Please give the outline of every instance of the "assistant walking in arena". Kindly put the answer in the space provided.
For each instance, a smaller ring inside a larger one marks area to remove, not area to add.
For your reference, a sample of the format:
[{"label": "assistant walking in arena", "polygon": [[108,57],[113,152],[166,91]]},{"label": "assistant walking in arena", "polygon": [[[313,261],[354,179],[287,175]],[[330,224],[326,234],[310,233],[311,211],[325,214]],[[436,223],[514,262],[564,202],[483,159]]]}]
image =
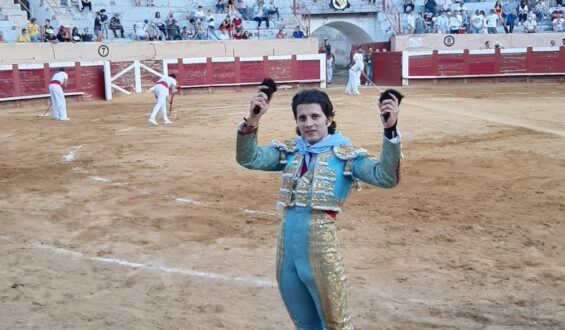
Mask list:
[{"label": "assistant walking in arena", "polygon": [[[385,126],[380,160],[370,156],[364,149],[353,146],[350,140],[336,130],[335,112],[327,94],[319,90],[302,90],[292,98],[292,109],[297,128],[298,136],[294,139],[282,142],[275,141],[269,146],[257,146],[257,136],[259,121],[269,108],[268,96],[260,89],[251,99],[249,117],[238,126],[236,153],[237,162],[246,168],[267,171],[282,171],[282,184],[277,205],[284,209],[277,253],[277,279],[279,290],[291,318],[297,328],[302,330],[341,329],[353,329],[346,291],[347,281],[346,271],[337,239],[335,221],[352,187],[358,188],[359,181],[385,188],[390,188],[398,185],[401,154],[400,136],[397,132],[396,127],[399,111],[398,107],[403,96],[395,90],[386,90],[379,101],[380,122]],[[253,112],[254,107],[259,107],[261,111]],[[379,121],[376,114],[375,122]]]}]

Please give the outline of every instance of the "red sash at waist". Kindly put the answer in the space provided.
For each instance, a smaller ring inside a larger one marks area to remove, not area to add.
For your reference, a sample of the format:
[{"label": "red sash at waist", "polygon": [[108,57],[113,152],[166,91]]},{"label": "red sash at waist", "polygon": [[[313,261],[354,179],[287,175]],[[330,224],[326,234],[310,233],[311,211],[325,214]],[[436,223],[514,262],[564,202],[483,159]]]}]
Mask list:
[{"label": "red sash at waist", "polygon": [[60,81],[54,80],[49,83],[51,84],[56,84],[60,86],[62,86],[62,83]]},{"label": "red sash at waist", "polygon": [[156,84],[158,84],[162,85],[167,88],[169,88],[168,84],[166,82],[162,81],[161,81]]}]

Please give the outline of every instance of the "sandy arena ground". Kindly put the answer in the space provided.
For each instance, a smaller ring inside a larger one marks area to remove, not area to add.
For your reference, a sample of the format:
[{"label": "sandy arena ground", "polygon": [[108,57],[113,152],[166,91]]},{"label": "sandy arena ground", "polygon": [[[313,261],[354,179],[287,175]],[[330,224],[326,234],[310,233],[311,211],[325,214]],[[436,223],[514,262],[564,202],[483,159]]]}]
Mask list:
[{"label": "sandy arena ground", "polygon": [[[177,96],[174,101],[180,116],[171,127],[150,127],[146,120],[153,101],[151,93],[117,98],[111,102],[69,103],[70,122],[58,122],[40,116],[45,106],[1,110],[0,119],[0,329],[288,329],[293,328],[275,285],[275,248],[280,222],[274,206],[280,178],[277,173],[254,172],[238,166],[234,160],[235,126],[245,114],[251,91],[236,94],[192,95]],[[403,134],[404,157],[400,186],[390,191],[363,185],[363,192],[353,192],[338,220],[340,238],[349,272],[351,311],[357,329],[565,329],[565,84],[491,84],[485,85],[409,87],[401,89],[407,96],[402,106],[399,126]],[[379,154],[382,128],[377,116],[375,89],[363,88],[363,97],[344,96],[340,86],[328,89],[336,107],[338,127],[357,144]],[[269,112],[262,121],[259,138],[261,143],[293,136],[294,126],[289,104],[294,91],[288,90],[277,93]]]}]

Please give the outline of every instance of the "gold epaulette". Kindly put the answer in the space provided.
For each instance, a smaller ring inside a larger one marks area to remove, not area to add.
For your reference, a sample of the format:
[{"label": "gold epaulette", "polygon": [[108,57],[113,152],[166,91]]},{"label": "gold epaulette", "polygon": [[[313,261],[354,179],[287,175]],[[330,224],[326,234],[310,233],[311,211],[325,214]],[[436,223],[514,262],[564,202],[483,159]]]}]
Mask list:
[{"label": "gold epaulette", "polygon": [[333,147],[333,151],[337,158],[341,159],[342,160],[349,160],[357,158],[359,156],[363,155],[367,155],[367,151],[365,149],[353,146],[342,145],[338,145]]},{"label": "gold epaulette", "polygon": [[283,151],[287,153],[294,153],[297,149],[297,145],[295,139],[290,139],[288,140],[283,141],[273,140],[272,142],[272,146],[276,148],[280,151]]}]

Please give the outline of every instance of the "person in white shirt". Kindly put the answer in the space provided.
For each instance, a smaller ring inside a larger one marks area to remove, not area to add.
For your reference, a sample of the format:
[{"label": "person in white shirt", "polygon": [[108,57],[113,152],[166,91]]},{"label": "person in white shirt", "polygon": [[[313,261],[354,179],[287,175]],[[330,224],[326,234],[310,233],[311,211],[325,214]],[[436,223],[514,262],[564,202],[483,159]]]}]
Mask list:
[{"label": "person in white shirt", "polygon": [[67,116],[65,96],[64,97],[63,86],[68,86],[68,74],[66,73],[64,68],[60,68],[57,73],[54,74],[49,85],[49,92],[51,97],[51,101],[52,115],[55,120],[68,121],[69,119]]},{"label": "person in white shirt", "polygon": [[406,20],[406,25],[405,34],[414,34],[415,28],[415,21],[414,12],[412,11],[407,15]]},{"label": "person in white shirt", "polygon": [[177,83],[175,74],[170,74],[167,76],[163,76],[150,90],[154,92],[156,99],[156,103],[149,118],[149,123],[155,126],[159,126],[156,120],[157,113],[160,111],[162,115],[164,124],[167,125],[172,123],[169,119],[167,115],[167,110],[166,105],[167,99],[170,91],[174,94],[176,91],[176,87]]},{"label": "person in white shirt", "polygon": [[349,70],[349,76],[348,83],[345,90],[345,94],[361,95],[358,89],[360,84],[360,76],[363,71],[364,67],[363,59],[355,56],[353,58],[354,63]]},{"label": "person in white shirt", "polygon": [[528,19],[524,22],[523,27],[524,25],[524,31],[527,33],[535,33],[537,28],[537,23],[535,19],[533,14],[528,17]]},{"label": "person in white shirt", "polygon": [[486,18],[487,29],[489,34],[497,34],[498,15],[494,12],[494,9],[492,9],[491,8],[490,13]]},{"label": "person in white shirt", "polygon": [[479,10],[476,10],[474,14],[471,17],[471,27],[470,32],[476,34],[483,33],[484,25],[484,17],[481,15]]},{"label": "person in white shirt", "polygon": [[447,12],[444,12],[438,17],[437,22],[438,28],[438,32],[443,34],[447,33],[449,24],[449,17]]}]

